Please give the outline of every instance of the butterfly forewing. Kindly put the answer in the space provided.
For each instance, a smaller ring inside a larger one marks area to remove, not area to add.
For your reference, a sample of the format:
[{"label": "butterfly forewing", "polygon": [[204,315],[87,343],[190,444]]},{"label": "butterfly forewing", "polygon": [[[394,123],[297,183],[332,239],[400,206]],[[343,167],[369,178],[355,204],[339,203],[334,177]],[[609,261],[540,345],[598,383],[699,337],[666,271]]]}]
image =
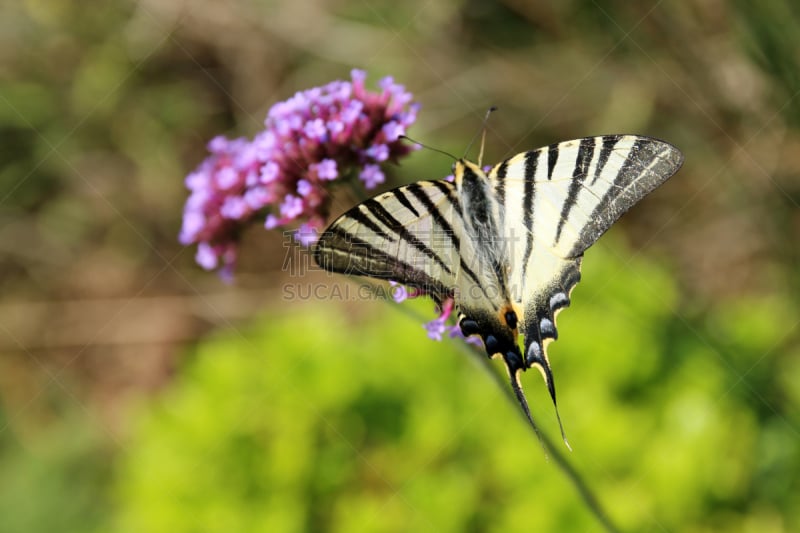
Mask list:
[{"label": "butterfly forewing", "polygon": [[438,301],[452,295],[459,261],[461,217],[459,203],[452,184],[445,181],[422,181],[381,194],[351,209],[334,222],[321,236],[314,248],[315,259],[323,268],[332,271],[396,281],[426,291]]},{"label": "butterfly forewing", "polygon": [[[505,212],[504,223],[505,231],[518,230],[521,221],[528,230],[534,229],[536,243],[562,257],[576,257],[595,242],[617,219],[633,205],[676,172],[683,160],[682,154],[670,144],[647,137],[628,135],[610,135],[567,141],[517,155],[495,166],[489,174],[499,204]],[[537,225],[533,228],[534,217]]]}]

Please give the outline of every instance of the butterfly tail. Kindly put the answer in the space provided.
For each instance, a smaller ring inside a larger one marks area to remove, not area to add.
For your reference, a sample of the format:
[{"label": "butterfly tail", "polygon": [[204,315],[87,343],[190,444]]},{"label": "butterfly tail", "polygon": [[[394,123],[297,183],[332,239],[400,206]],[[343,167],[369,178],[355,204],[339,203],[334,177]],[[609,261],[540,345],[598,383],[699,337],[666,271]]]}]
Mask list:
[{"label": "butterfly tail", "polygon": [[520,406],[543,447],[544,445],[541,435],[531,415],[528,403],[520,383],[520,378],[521,368],[516,369],[516,371],[512,373],[511,369],[508,367],[511,387]]},{"label": "butterfly tail", "polygon": [[526,363],[529,368],[534,366],[539,369],[544,380],[553,403],[563,442],[570,451],[572,451],[571,446],[567,440],[558,409],[553,374],[543,347],[537,340],[526,337],[526,355]]}]

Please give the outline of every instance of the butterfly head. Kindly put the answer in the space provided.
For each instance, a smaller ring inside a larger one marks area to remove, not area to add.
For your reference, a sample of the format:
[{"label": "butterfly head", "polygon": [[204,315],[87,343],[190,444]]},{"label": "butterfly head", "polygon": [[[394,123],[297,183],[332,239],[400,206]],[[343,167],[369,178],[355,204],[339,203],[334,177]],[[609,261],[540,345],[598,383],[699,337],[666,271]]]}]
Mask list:
[{"label": "butterfly head", "polygon": [[462,158],[455,161],[452,167],[452,173],[454,177],[454,182],[459,188],[464,181],[464,180],[477,179],[486,179],[486,175],[482,168],[477,164],[467,159]]}]

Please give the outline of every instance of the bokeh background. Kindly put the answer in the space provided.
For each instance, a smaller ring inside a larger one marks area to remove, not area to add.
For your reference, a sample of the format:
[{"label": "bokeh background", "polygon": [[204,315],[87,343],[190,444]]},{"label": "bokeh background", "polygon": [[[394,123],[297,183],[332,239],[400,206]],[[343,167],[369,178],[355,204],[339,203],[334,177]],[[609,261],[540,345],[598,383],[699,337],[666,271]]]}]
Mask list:
[{"label": "bokeh background", "polygon": [[[501,108],[491,119],[486,158],[490,161],[551,142],[601,133],[640,133],[668,139],[686,153],[684,169],[629,213],[585,256],[584,276],[559,324],[561,340],[550,348],[564,424],[575,452],[565,454],[618,528],[628,531],[799,531],[800,527],[800,11],[797,3],[702,0],[675,2],[465,0],[236,2],[152,0],[92,3],[56,0],[21,0],[0,6],[0,532],[403,531],[601,531],[603,527],[556,464],[543,450],[486,369],[453,341],[428,341],[420,322],[434,317],[431,303],[347,302],[332,289],[354,283],[313,273],[297,278],[282,270],[287,252],[284,236],[256,228],[245,235],[236,282],[230,286],[193,264],[194,251],[176,243],[184,198],[183,177],[205,157],[205,142],[217,134],[253,136],[271,105],[302,89],[347,77],[354,66],[368,70],[370,85],[389,73],[413,92],[423,108],[410,135],[438,148],[461,154],[490,104]],[[391,170],[390,186],[448,174],[448,159],[422,150]],[[554,414],[537,374],[523,377],[534,415],[547,435],[558,435]],[[357,201],[343,191],[334,208],[339,212]],[[322,297],[302,297],[310,286],[323,286]]]}]

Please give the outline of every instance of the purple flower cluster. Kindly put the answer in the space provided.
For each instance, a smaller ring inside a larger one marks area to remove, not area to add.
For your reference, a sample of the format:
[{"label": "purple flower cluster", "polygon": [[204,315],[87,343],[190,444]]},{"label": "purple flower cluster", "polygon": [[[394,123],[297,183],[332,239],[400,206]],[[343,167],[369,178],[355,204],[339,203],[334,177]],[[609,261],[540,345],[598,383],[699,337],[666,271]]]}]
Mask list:
[{"label": "purple flower cluster", "polygon": [[[380,91],[370,93],[364,86],[365,72],[353,69],[350,81],[337,81],[301,92],[271,108],[265,122],[265,128],[251,140],[240,138],[232,140],[219,136],[208,142],[209,157],[187,176],[185,183],[191,193],[186,202],[179,240],[185,245],[197,244],[196,262],[209,271],[218,269],[223,278],[230,279],[236,262],[239,236],[244,228],[256,220],[262,220],[267,230],[300,223],[294,235],[303,245],[311,246],[329,216],[330,200],[329,185],[356,174],[368,190],[385,181],[381,165],[388,161],[394,162],[419,146],[402,143],[399,138],[415,120],[419,105],[412,102],[412,95],[388,77],[379,82]],[[463,338],[460,327],[448,324],[454,309],[453,299],[447,299],[438,310],[439,317],[423,325],[431,339],[441,340],[444,334]],[[397,303],[424,295],[422,291],[391,282],[393,298]],[[481,344],[479,337],[471,336],[466,342]]]},{"label": "purple flower cluster", "polygon": [[210,156],[185,179],[191,193],[186,202],[179,240],[183,245],[198,244],[196,260],[205,270],[219,269],[223,277],[230,278],[236,261],[238,240],[243,228],[259,218],[268,230],[300,222],[295,236],[304,245],[311,245],[328,218],[330,205],[329,184],[356,174],[369,190],[385,180],[380,164],[394,162],[417,147],[402,142],[399,138],[416,119],[418,104],[412,103],[412,95],[388,76],[379,82],[380,91],[367,91],[364,84],[365,72],[353,69],[350,81],[337,81],[301,92],[271,108],[265,122],[265,128],[253,140],[216,137],[208,145]]}]

